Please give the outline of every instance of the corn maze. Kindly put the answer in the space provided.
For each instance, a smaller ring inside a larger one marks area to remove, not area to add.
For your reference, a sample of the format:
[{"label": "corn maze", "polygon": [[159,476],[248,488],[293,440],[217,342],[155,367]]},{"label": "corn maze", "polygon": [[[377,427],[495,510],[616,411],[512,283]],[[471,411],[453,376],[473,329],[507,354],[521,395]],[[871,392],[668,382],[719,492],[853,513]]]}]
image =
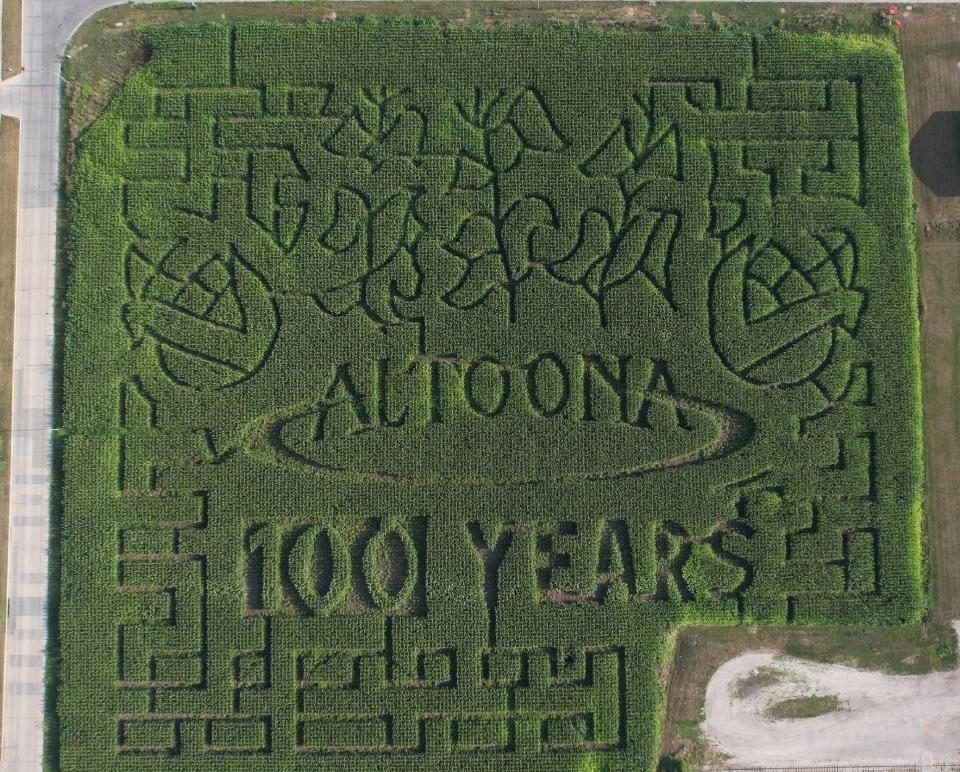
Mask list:
[{"label": "corn maze", "polygon": [[63,381],[63,466],[55,759],[63,769],[622,770],[656,765],[667,636],[681,624],[894,624],[917,619],[923,607],[919,512],[921,476],[917,298],[901,66],[892,46],[850,38],[546,28],[454,29],[363,21],[294,26],[264,23],[148,30],[153,55],[82,138],[71,178]]}]

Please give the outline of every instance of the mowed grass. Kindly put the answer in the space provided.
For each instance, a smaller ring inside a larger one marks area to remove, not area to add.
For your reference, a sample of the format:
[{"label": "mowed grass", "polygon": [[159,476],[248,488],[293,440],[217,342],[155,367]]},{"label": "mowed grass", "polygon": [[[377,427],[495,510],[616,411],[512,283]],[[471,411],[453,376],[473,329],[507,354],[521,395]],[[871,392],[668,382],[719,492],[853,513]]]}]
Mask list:
[{"label": "mowed grass", "polygon": [[57,759],[61,768],[300,768],[306,763],[346,769],[654,767],[663,705],[660,675],[672,633],[685,624],[892,624],[917,619],[923,608],[919,536],[920,459],[917,327],[901,69],[891,47],[867,39],[514,26],[488,30],[368,21],[304,25],[251,24],[148,29],[152,56],[83,135],[69,174],[68,268],[63,375],[63,526],[60,577]]},{"label": "mowed grass", "polygon": [[[960,460],[960,341],[956,335],[960,325],[960,274],[957,267],[960,254],[960,209],[955,195],[941,195],[929,185],[938,185],[940,194],[960,186],[960,167],[948,162],[940,166],[946,176],[938,180],[914,174],[920,254],[923,354],[926,428],[926,538],[931,562],[928,571],[932,597],[932,617],[942,625],[960,617],[960,568],[953,556],[960,547],[960,501],[955,484],[956,470]],[[929,158],[950,158],[956,146],[957,133],[923,133],[933,115],[960,113],[960,91],[956,63],[960,55],[957,43],[960,32],[960,16],[952,6],[938,10],[921,8],[905,29],[902,39],[907,95],[915,165],[922,173],[930,168]]]},{"label": "mowed grass", "polygon": [[[19,175],[19,121],[4,115],[0,120],[0,594],[5,610],[6,590],[10,472],[9,456],[13,381],[13,351],[15,296],[17,210]],[[4,612],[0,616],[0,634],[5,630],[6,616]],[[4,638],[0,638],[0,659],[3,654]],[[2,675],[0,675],[0,691],[2,691]]]},{"label": "mowed grass", "polygon": [[930,584],[933,596],[933,617],[944,626],[960,616],[960,567],[952,557],[960,546],[960,504],[954,483],[956,466],[960,461],[960,343],[958,336],[960,284],[960,241],[925,241],[920,244],[923,309],[924,370],[926,391],[925,404],[930,441],[927,455],[926,536],[930,554]]}]

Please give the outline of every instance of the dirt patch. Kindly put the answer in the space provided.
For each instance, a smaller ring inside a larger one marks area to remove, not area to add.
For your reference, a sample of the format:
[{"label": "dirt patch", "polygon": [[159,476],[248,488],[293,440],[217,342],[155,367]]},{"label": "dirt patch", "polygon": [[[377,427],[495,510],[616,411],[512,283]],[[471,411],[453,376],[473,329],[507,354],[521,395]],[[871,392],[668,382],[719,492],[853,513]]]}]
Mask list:
[{"label": "dirt patch", "polygon": [[2,71],[0,79],[6,79],[22,72],[22,0],[3,0],[0,4],[0,67]]},{"label": "dirt patch", "polygon": [[[702,735],[699,728],[703,715],[707,685],[713,675],[724,663],[749,651],[765,650],[774,655],[787,655],[814,661],[868,669],[894,674],[920,674],[953,670],[957,663],[955,634],[949,626],[920,625],[894,628],[855,627],[735,628],[690,627],[679,632],[674,649],[674,658],[666,677],[667,700],[664,721],[661,754],[676,759],[689,761],[696,766],[720,763],[723,759]],[[762,665],[758,676],[748,670],[742,673],[747,697],[775,685],[764,674]],[[731,681],[731,690],[741,689],[741,681]]]},{"label": "dirt patch", "polygon": [[101,24],[96,16],[94,21],[84,25],[68,47],[69,58],[64,61],[64,76],[67,81],[64,87],[65,120],[69,140],[63,144],[64,168],[72,168],[76,140],[85,128],[91,124],[107,106],[128,76],[145,63],[148,52],[141,35],[129,25],[118,27]]},{"label": "dirt patch", "polygon": [[[960,670],[912,676],[893,675],[772,655],[768,652],[749,652],[723,664],[711,679],[707,689],[703,734],[730,756],[735,765],[763,767],[791,764],[792,768],[828,764],[886,765],[943,764],[955,763],[960,726]],[[731,699],[731,689],[747,674],[759,668],[776,669],[781,682],[744,699]],[[960,635],[960,620],[954,624]],[[842,709],[842,717],[832,714]]]},{"label": "dirt patch", "polygon": [[911,130],[911,158],[915,172],[914,192],[918,205],[918,223],[960,220],[960,81],[960,7],[947,5],[929,6],[916,5],[905,21],[901,35],[901,46],[907,87],[906,91],[909,123]]},{"label": "dirt patch", "polygon": [[778,683],[780,679],[775,670],[771,668],[758,668],[742,678],[735,684],[732,692],[732,696],[738,699],[745,699],[752,696],[761,690]]},{"label": "dirt patch", "polygon": [[[3,601],[4,613],[6,606],[6,592],[10,467],[9,460],[13,375],[13,347],[16,250],[20,124],[17,119],[4,116],[0,120],[0,468],[0,579],[0,597]],[[5,613],[0,616],[0,663],[3,658]],[[0,701],[3,693],[3,674],[0,668]]]}]

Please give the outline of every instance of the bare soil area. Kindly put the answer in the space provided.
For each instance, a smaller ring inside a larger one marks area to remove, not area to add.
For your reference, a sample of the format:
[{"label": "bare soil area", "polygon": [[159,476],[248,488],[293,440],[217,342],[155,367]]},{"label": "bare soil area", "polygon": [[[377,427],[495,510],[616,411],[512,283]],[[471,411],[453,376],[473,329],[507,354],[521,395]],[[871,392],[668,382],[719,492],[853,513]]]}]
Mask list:
[{"label": "bare soil area", "polygon": [[22,71],[22,0],[1,0],[0,5],[0,79],[4,79],[14,76]]},{"label": "bare soil area", "polygon": [[[723,664],[712,677],[706,693],[706,717],[702,727],[708,741],[722,748],[731,764],[753,765],[872,764],[950,764],[960,762],[960,670],[916,676],[899,676],[835,665],[826,665],[765,652],[749,652]],[[744,697],[737,697],[740,685],[760,671],[774,675],[777,680]],[[777,711],[783,705],[791,706],[790,712]],[[954,624],[960,636],[960,621]]]},{"label": "bare soil area", "polygon": [[960,383],[960,241],[922,241],[920,245],[923,356],[925,403],[926,476],[926,538],[929,548],[931,590],[934,598],[933,617],[941,623],[952,617],[960,617],[960,562],[956,559],[960,546],[960,501],[956,482],[960,461]]},{"label": "bare soil area", "polygon": [[914,195],[918,204],[918,224],[922,236],[929,223],[960,221],[960,83],[960,5],[938,5],[933,6],[915,6],[909,18],[905,19],[901,37],[901,47],[907,86],[908,119],[911,130],[911,158],[914,169]]},{"label": "bare soil area", "polygon": [[[766,651],[810,661],[871,670],[890,674],[915,675],[952,670],[957,665],[956,642],[953,630],[949,626],[922,625],[892,628],[851,627],[739,628],[692,627],[682,630],[678,635],[666,683],[667,699],[661,752],[663,756],[691,762],[697,768],[722,762],[724,756],[704,740],[700,726],[704,716],[705,692],[712,675],[724,664],[747,652]],[[774,671],[761,668],[736,686],[745,696],[754,694],[780,680]]]}]

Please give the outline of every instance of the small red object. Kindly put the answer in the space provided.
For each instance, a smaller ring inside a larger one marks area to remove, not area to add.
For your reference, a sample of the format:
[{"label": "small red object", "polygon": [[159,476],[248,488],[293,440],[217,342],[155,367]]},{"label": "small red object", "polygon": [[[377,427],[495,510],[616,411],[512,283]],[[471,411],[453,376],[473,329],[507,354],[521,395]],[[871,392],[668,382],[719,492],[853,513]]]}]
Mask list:
[{"label": "small red object", "polygon": [[897,28],[902,28],[903,24],[902,20],[898,18],[898,19],[893,20]]},{"label": "small red object", "polygon": [[898,14],[898,10],[897,6],[890,6],[887,10],[887,14],[890,16],[894,16]]}]

